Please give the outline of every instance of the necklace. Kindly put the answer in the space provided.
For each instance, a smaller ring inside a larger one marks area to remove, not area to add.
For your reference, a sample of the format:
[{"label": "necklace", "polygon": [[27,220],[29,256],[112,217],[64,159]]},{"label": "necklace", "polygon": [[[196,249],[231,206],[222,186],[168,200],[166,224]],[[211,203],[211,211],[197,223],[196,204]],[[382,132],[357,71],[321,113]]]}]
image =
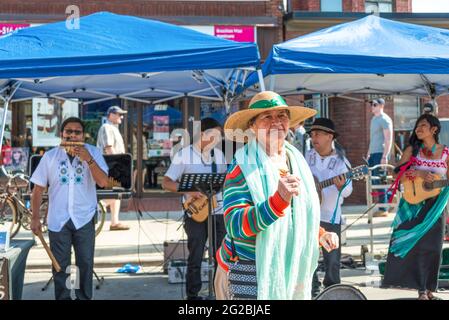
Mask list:
[{"label": "necklace", "polygon": [[430,158],[435,154],[436,148],[436,144],[434,144],[430,150],[423,145],[425,144],[421,144],[421,151],[423,155],[429,158]]}]

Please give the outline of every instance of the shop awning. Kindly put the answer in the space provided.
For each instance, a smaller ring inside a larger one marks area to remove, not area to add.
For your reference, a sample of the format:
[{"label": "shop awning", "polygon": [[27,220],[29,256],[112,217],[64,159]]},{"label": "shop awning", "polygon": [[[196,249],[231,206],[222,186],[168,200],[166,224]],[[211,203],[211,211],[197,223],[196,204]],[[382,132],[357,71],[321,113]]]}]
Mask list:
[{"label": "shop awning", "polygon": [[259,53],[256,43],[239,43],[204,34],[185,28],[161,22],[105,12],[102,12],[79,18],[79,22],[65,21],[23,29],[0,38],[0,80],[0,92],[3,97],[11,97],[13,91],[12,102],[38,97],[46,97],[83,99],[86,104],[112,99],[120,98],[148,103],[156,103],[180,97],[199,97],[225,102],[245,80],[247,74],[259,65]]},{"label": "shop awning", "polygon": [[[320,93],[334,95],[349,93],[395,94],[426,95],[434,97],[448,93],[449,81],[449,30],[393,21],[371,15],[355,21],[334,26],[275,45],[262,68],[266,87],[283,95]],[[248,93],[251,94],[257,81],[257,75],[253,74],[247,81]]]}]

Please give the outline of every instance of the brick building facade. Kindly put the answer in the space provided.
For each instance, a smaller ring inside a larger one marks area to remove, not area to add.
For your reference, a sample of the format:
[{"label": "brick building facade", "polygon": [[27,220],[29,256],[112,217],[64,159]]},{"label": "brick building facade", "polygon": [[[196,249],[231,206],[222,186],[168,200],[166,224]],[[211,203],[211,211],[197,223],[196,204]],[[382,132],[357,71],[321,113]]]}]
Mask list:
[{"label": "brick building facade", "polygon": [[[389,12],[380,11],[380,15],[389,18],[411,23],[422,24],[438,27],[449,28],[448,19],[434,19],[418,15],[412,13],[412,0],[377,1],[373,0],[341,0],[341,7],[332,12],[324,12],[320,9],[322,4],[326,4],[327,0],[293,0],[291,4],[292,12],[284,21],[284,28],[285,40],[292,39],[327,27],[361,18],[366,15],[366,4],[372,4],[389,2],[391,6]],[[372,97],[368,95],[353,95],[361,102],[338,98],[328,98],[326,114],[335,122],[336,128],[340,133],[339,141],[346,149],[348,157],[353,166],[365,164],[363,159],[366,155],[369,144],[369,129],[372,116],[371,110],[366,102]],[[354,192],[344,203],[349,204],[366,204],[366,187],[365,182],[355,182]],[[440,119],[449,117],[449,97],[442,97],[437,99]],[[387,102],[384,110],[394,121],[398,107],[393,96],[386,97]],[[416,104],[416,112],[421,113],[421,106],[426,100],[422,100]],[[395,127],[395,138],[397,143],[397,135],[401,132]],[[333,4],[340,2],[336,0]],[[304,100],[308,99],[307,95]],[[394,160],[389,163],[394,163]]]}]

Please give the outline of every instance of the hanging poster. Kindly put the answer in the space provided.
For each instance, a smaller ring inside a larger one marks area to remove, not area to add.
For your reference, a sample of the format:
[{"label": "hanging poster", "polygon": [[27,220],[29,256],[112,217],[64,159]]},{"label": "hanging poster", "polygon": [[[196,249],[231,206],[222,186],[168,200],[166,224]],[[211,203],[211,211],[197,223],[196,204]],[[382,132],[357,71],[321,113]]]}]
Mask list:
[{"label": "hanging poster", "polygon": [[23,147],[12,147],[11,150],[11,158],[8,164],[5,164],[7,171],[12,172],[19,171],[26,172],[27,170],[28,161],[29,155],[29,148]]},{"label": "hanging poster", "polygon": [[153,139],[150,140],[150,145],[149,156],[152,157],[169,156],[171,147],[172,147],[172,143],[170,139],[169,128],[169,123],[170,117],[167,115],[154,115],[153,118]]},{"label": "hanging poster", "polygon": [[72,116],[78,117],[78,102],[66,101],[54,99],[38,98],[34,98],[32,105],[32,114],[33,122],[32,126],[33,138],[33,147],[49,147],[58,145],[60,142],[60,126],[63,120]]}]

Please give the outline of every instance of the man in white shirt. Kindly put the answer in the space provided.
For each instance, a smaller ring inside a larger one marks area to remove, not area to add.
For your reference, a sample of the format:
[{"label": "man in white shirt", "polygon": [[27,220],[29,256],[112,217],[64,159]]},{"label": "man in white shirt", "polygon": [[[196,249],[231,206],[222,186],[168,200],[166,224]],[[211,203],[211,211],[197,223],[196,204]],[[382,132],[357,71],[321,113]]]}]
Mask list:
[{"label": "man in white shirt", "polygon": [[[93,268],[95,237],[94,216],[97,211],[96,183],[102,188],[108,184],[108,167],[100,151],[93,146],[85,144],[74,148],[74,155],[69,155],[63,147],[56,147],[45,153],[34,172],[30,180],[34,185],[32,196],[32,216],[31,229],[36,234],[42,231],[39,214],[43,194],[48,185],[49,207],[47,217],[51,250],[62,269],[60,273],[53,270],[56,300],[71,300],[70,291],[66,284],[70,272],[66,274],[66,270],[71,264],[71,248],[73,244],[77,264],[80,287],[75,289],[76,298],[82,300],[92,299],[92,290]],[[79,118],[70,117],[61,124],[61,141],[84,142],[84,124]]]},{"label": "man in white shirt", "polygon": [[[123,138],[118,127],[122,122],[123,115],[128,112],[117,106],[110,106],[107,111],[107,121],[100,127],[97,138],[97,147],[105,154],[125,154],[125,148]],[[110,231],[128,230],[130,226],[120,223],[119,218],[121,200],[109,199],[107,200],[103,200],[106,205],[110,207],[111,215]]]},{"label": "man in white shirt", "polygon": [[[335,129],[334,123],[330,119],[324,118],[317,118],[314,122],[309,133],[311,137],[313,148],[307,152],[306,158],[313,175],[319,183],[332,178],[333,184],[324,188],[318,187],[318,191],[321,195],[321,227],[330,232],[335,232],[341,239],[341,226],[343,219],[341,212],[341,207],[344,198],[348,197],[352,192],[352,182],[346,180],[344,174],[349,172],[350,164],[344,155],[344,151],[335,149],[335,139],[338,135]],[[325,271],[325,277],[322,284],[326,287],[331,285],[340,283],[340,269],[341,245],[339,248],[330,252],[323,250],[323,256]],[[314,275],[313,290],[312,295],[315,296],[319,293],[319,283],[316,271]]]},{"label": "man in white shirt", "polygon": [[[215,119],[209,118],[201,119],[201,135],[199,139],[195,140],[193,144],[182,149],[175,155],[169,168],[164,177],[162,187],[166,190],[173,192],[177,192],[182,175],[188,173],[225,173],[227,169],[225,158],[221,150],[214,147],[222,141],[221,126]],[[208,228],[207,219],[203,222],[196,222],[186,213],[184,221],[184,226],[188,240],[188,247],[189,253],[186,280],[186,292],[188,300],[198,300],[202,299],[198,294],[202,288],[201,275],[201,265],[208,233]],[[223,215],[223,200],[221,192],[216,195],[217,201],[217,207],[213,210],[212,221],[216,233],[213,235],[214,255],[226,233],[225,229]],[[203,195],[199,192],[190,192],[184,194],[183,201],[187,201],[191,198],[198,198]]]}]

